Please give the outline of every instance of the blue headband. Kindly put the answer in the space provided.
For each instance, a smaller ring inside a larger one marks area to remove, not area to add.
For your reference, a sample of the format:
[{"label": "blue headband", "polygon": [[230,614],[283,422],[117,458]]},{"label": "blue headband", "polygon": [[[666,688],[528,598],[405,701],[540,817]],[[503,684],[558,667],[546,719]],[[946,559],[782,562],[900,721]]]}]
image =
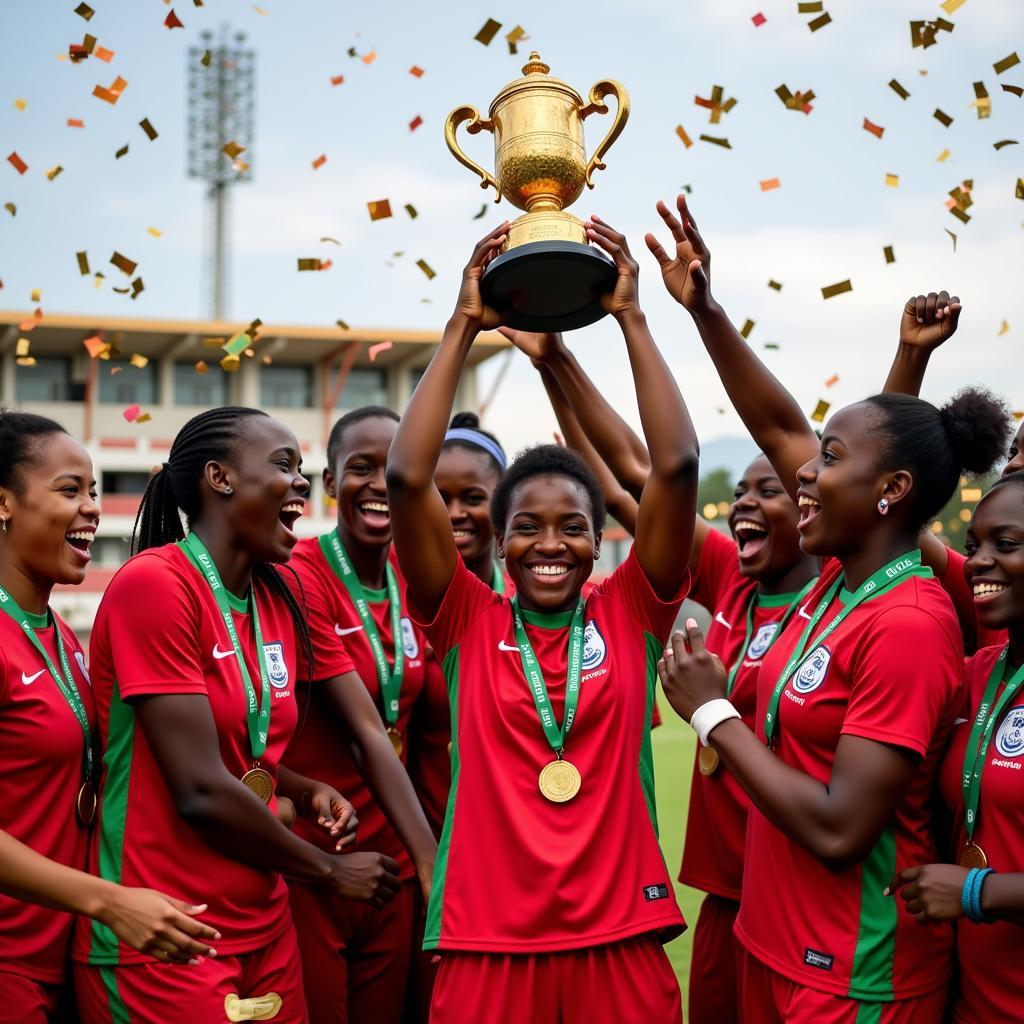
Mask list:
[{"label": "blue headband", "polygon": [[443,442],[456,441],[466,442],[480,448],[490,455],[498,464],[504,473],[507,467],[506,457],[500,446],[485,435],[477,430],[466,428],[452,428],[447,431]]}]

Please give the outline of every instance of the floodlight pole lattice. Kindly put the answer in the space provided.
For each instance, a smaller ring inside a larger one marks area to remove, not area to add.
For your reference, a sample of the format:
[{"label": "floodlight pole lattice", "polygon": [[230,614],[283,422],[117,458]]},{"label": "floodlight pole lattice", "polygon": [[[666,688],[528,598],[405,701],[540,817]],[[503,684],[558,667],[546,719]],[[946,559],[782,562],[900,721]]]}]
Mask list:
[{"label": "floodlight pole lattice", "polygon": [[[226,316],[229,265],[228,254],[229,186],[251,180],[254,133],[255,51],[243,46],[245,34],[235,33],[232,39],[227,25],[221,28],[219,39],[214,43],[213,33],[203,32],[200,46],[188,49],[188,176],[206,181],[211,240],[206,269],[210,287],[210,313],[218,321]],[[223,150],[232,141],[246,150],[233,160]],[[208,52],[211,56],[207,65],[202,62]]]}]

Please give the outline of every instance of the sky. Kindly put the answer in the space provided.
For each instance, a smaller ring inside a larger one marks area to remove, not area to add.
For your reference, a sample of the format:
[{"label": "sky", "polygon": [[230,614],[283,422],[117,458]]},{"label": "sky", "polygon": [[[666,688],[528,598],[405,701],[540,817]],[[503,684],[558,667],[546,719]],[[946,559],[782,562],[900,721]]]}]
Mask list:
[{"label": "sky", "polygon": [[[824,0],[833,22],[813,33],[793,0],[592,0],[588,3],[336,2],[329,0],[204,0],[89,0],[96,13],[88,23],[74,13],[76,0],[0,0],[0,158],[15,150],[30,167],[24,176],[0,161],[0,204],[15,203],[16,217],[0,209],[0,309],[27,309],[37,287],[45,312],[192,318],[209,315],[209,234],[202,184],[186,176],[188,50],[227,23],[256,50],[255,137],[246,155],[254,178],[231,191],[229,319],[385,328],[441,328],[450,313],[468,254],[490,225],[519,214],[505,202],[496,206],[446,150],[442,130],[448,110],[468,102],[482,109],[519,73],[531,48],[584,96],[596,80],[614,77],[631,93],[631,118],[589,191],[570,210],[579,217],[596,213],[625,233],[641,266],[641,301],[704,441],[743,434],[688,316],[668,297],[642,235],[662,227],[653,206],[689,185],[691,209],[712,252],[713,291],[737,324],[756,322],[748,339],[809,412],[820,397],[838,407],[879,389],[896,345],[901,306],[910,294],[946,288],[964,301],[960,332],[933,360],[923,395],[940,402],[966,383],[986,383],[1024,410],[1022,262],[1024,203],[1014,197],[1015,181],[1024,175],[1024,100],[999,89],[1002,83],[1024,85],[1024,62],[998,76],[992,66],[1014,51],[1024,55],[1024,7],[1019,0],[968,0],[948,17],[956,28],[926,50],[911,48],[909,21],[945,16],[936,0]],[[512,450],[549,437],[555,425],[535,370],[517,353],[487,413],[486,423]],[[609,399],[637,426],[636,406],[620,331],[607,319],[566,338]],[[135,302],[110,290],[121,275],[106,263],[114,249],[136,261],[146,289]],[[111,62],[57,60],[87,31],[115,54]],[[966,179],[973,179],[971,223],[960,224],[945,208],[946,193]],[[717,126],[694,101],[717,85],[738,102]],[[785,109],[774,90],[815,92],[811,114]],[[484,167],[493,167],[493,143],[483,134],[462,144]],[[76,251],[109,274],[101,290],[77,271]],[[129,82],[115,107],[91,95],[119,75]],[[971,107],[977,80],[991,95],[992,116],[982,121]],[[389,197],[395,217],[371,223],[366,203]],[[473,38],[488,17],[504,26],[488,47]],[[298,273],[296,259],[333,259],[326,273]],[[588,153],[604,134],[606,122],[595,116],[585,126]],[[854,291],[823,301],[821,287],[850,278]],[[529,36],[511,56],[503,35],[518,24]],[[701,132],[730,138],[730,150],[698,141]],[[494,359],[480,374],[484,394],[498,369]],[[172,6],[185,28],[169,30],[162,24]],[[150,142],[137,123],[146,116],[160,135]],[[881,139],[861,128],[864,117],[886,129]],[[902,101],[887,84],[895,77],[911,95]],[[346,55],[350,47],[377,57],[369,64]],[[695,144],[686,149],[674,131],[681,123]],[[415,264],[422,257],[438,274],[430,281]],[[954,120],[947,128],[931,116],[938,106]],[[782,187],[762,193],[758,182],[778,177]],[[45,172],[59,163],[64,171],[51,182]]]}]

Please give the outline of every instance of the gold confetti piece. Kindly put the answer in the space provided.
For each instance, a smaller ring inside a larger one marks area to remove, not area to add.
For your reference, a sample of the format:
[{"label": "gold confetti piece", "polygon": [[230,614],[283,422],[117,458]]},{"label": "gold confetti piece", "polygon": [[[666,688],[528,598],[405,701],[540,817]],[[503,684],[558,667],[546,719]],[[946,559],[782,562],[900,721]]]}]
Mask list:
[{"label": "gold confetti piece", "polygon": [[103,62],[110,63],[115,55],[114,51],[112,51],[104,47],[97,47],[92,55]]},{"label": "gold confetti piece", "polygon": [[268,366],[272,364],[272,357],[268,354],[266,354],[261,357],[262,364]]},{"label": "gold confetti piece", "polygon": [[357,49],[354,47],[350,47],[347,51],[347,55],[351,58],[356,58],[358,55]]},{"label": "gold confetti piece", "polygon": [[93,16],[95,12],[88,4],[81,2],[73,11],[88,22]]},{"label": "gold confetti piece", "polygon": [[35,304],[38,304],[41,300],[41,289],[32,289],[30,296],[30,301]]},{"label": "gold confetti piece", "polygon": [[128,83],[119,75],[109,89],[99,85],[95,86],[92,95],[112,105],[116,104]]},{"label": "gold confetti piece", "polygon": [[8,162],[16,169],[19,174],[24,175],[28,168],[28,166],[21,158],[16,151],[13,151],[7,158]]},{"label": "gold confetti piece", "polygon": [[102,282],[105,278],[105,274],[101,272],[97,272],[93,274],[94,278],[94,287],[98,290],[101,286]]},{"label": "gold confetti piece", "polygon": [[410,204],[405,204],[404,207],[405,210],[411,219],[416,219],[418,216],[418,212],[414,205]]},{"label": "gold confetti piece", "polygon": [[992,66],[997,74],[1001,74],[1005,71],[1015,66],[1020,63],[1020,59],[1017,53],[1013,52]]},{"label": "gold confetti piece", "polygon": [[409,130],[414,131],[423,124],[423,119],[420,115],[416,115],[409,123]]},{"label": "gold confetti piece", "polygon": [[392,213],[389,199],[383,199],[381,200],[368,202],[367,206],[370,215],[371,221],[390,218]]},{"label": "gold confetti piece", "polygon": [[945,227],[945,231],[952,241],[953,251],[956,252],[957,242],[957,235],[949,229]]},{"label": "gold confetti piece", "polygon": [[37,365],[36,358],[28,356],[29,357],[20,357],[16,358],[16,365],[24,367],[33,367]]},{"label": "gold confetti piece", "polygon": [[802,14],[819,13],[823,12],[823,0],[804,0],[804,2],[798,2],[797,7],[798,13]]},{"label": "gold confetti piece", "polygon": [[964,223],[969,223],[971,216],[962,208],[955,205],[949,206],[949,212]]},{"label": "gold confetti piece", "polygon": [[1016,95],[1018,98],[1024,96],[1024,87],[1007,84],[1001,84],[1001,89],[1006,92]]},{"label": "gold confetti piece", "polygon": [[953,32],[954,24],[942,18],[938,18],[933,21],[910,21],[910,28],[913,48],[921,47],[926,49],[938,42],[937,35],[938,31]]},{"label": "gold confetti piece", "polygon": [[12,217],[16,215],[16,205],[12,202],[8,202],[4,204],[4,208],[9,212]]},{"label": "gold confetti piece", "polygon": [[318,258],[299,258],[297,261],[299,271],[316,271],[321,269],[322,261]]},{"label": "gold confetti piece", "polygon": [[368,352],[369,358],[371,362],[375,362],[377,355],[390,350],[393,348],[393,342],[389,340],[375,344],[369,347]]},{"label": "gold confetti piece", "polygon": [[946,127],[952,124],[954,119],[945,113],[941,109],[936,108],[933,114],[933,118],[937,120]]},{"label": "gold confetti piece", "polygon": [[330,79],[332,86],[337,86],[344,83],[344,75],[338,75],[336,76],[331,76]]},{"label": "gold confetti piece", "polygon": [[115,156],[116,159],[119,159],[128,154],[129,149],[129,145],[125,144],[123,147],[116,151]]},{"label": "gold confetti piece", "polygon": [[815,95],[812,89],[805,92],[798,92],[794,95],[784,83],[775,89],[777,95],[787,108],[787,109],[809,113],[811,109],[810,102]]},{"label": "gold confetti piece", "polygon": [[83,277],[89,275],[90,271],[87,254],[87,251],[76,252],[76,258],[80,273]]},{"label": "gold confetti piece", "polygon": [[751,17],[751,19],[755,27],[759,27],[766,23],[766,18],[764,14],[760,12]]},{"label": "gold confetti piece", "polygon": [[184,26],[172,8],[163,24],[167,29],[184,28]]},{"label": "gold confetti piece", "polygon": [[808,27],[811,32],[815,32],[829,24],[832,20],[829,14],[827,12],[808,22]]},{"label": "gold confetti piece", "polygon": [[200,63],[205,67],[209,67],[212,59],[212,50],[207,49],[204,54],[200,59]]},{"label": "gold confetti piece", "polygon": [[1009,332],[1009,325],[1007,320],[1003,320],[997,333],[997,336],[1001,336]]},{"label": "gold confetti piece", "polygon": [[488,204],[484,203],[481,207],[480,211],[475,215],[474,215],[472,219],[477,220],[482,219],[485,215],[488,209]]},{"label": "gold confetti piece", "polygon": [[141,354],[135,353],[130,356],[130,364],[134,367],[142,369],[148,365],[150,359],[146,356]]},{"label": "gold confetti piece", "polygon": [[96,359],[101,355],[109,352],[111,346],[98,335],[95,335],[85,339],[84,338],[82,343],[91,358]]},{"label": "gold confetti piece", "polygon": [[409,68],[409,73],[415,77],[419,78],[423,77],[425,70],[415,65]]},{"label": "gold confetti piece", "polygon": [[732,148],[728,138],[720,137],[713,137],[702,133],[698,138],[702,141],[708,142],[726,149],[730,149]]},{"label": "gold confetti piece", "polygon": [[810,417],[813,422],[823,423],[831,404],[822,399],[819,399]]},{"label": "gold confetti piece", "polygon": [[710,98],[695,96],[695,104],[711,111],[710,118],[710,124],[719,124],[723,113],[729,113],[738,102],[734,97],[723,101],[724,91],[722,86],[714,85]]},{"label": "gold confetti piece", "polygon": [[91,55],[95,48],[97,41],[96,37],[88,33],[84,35],[83,40],[82,48],[86,53]]},{"label": "gold confetti piece", "polygon": [[893,247],[890,245],[883,248],[883,252],[886,264],[890,264],[895,262],[895,257]]},{"label": "gold confetti piece", "polygon": [[745,321],[739,333],[744,339],[748,339],[755,325],[754,321],[748,318]]},{"label": "gold confetti piece", "polygon": [[1014,411],[1013,414],[1014,419],[1019,422],[1019,421],[1024,420],[1024,411]]},{"label": "gold confetti piece", "polygon": [[960,501],[966,503],[974,503],[980,501],[982,496],[982,489],[979,487],[962,487],[960,491]]},{"label": "gold confetti piece", "polygon": [[56,165],[45,173],[48,180],[52,181],[63,172],[63,168],[61,165]]},{"label": "gold confetti piece", "polygon": [[681,124],[676,127],[675,132],[687,149],[692,147],[693,143],[691,139]]},{"label": "gold confetti piece", "polygon": [[760,190],[763,192],[774,190],[781,187],[781,183],[779,177],[759,181]]},{"label": "gold confetti piece", "polygon": [[475,36],[474,39],[486,46],[490,44],[494,37],[501,28],[501,23],[489,17],[484,25]]},{"label": "gold confetti piece", "polygon": [[890,187],[899,187],[899,175],[890,173],[886,173],[885,178],[885,184]]},{"label": "gold confetti piece", "polygon": [[115,251],[110,259],[110,263],[129,276],[135,272],[138,263],[136,263]]},{"label": "gold confetti piece", "polygon": [[231,159],[234,160],[242,153],[246,151],[246,147],[239,145],[236,141],[232,140],[223,146],[222,152]]},{"label": "gold confetti piece", "polygon": [[368,53],[362,56],[361,59],[364,64],[368,65],[372,64],[375,60],[377,56],[375,48]]},{"label": "gold confetti piece", "polygon": [[240,360],[238,355],[227,354],[221,359],[219,364],[225,372],[234,372],[238,370],[240,365]]},{"label": "gold confetti piece", "polygon": [[518,53],[517,43],[526,37],[526,32],[520,25],[516,25],[505,37],[509,48],[510,55],[514,55]]},{"label": "gold confetti piece", "polygon": [[828,378],[825,382],[825,388],[832,388],[840,379],[839,375],[835,374]]},{"label": "gold confetti piece", "polygon": [[827,286],[821,288],[823,299],[828,299],[844,293],[852,291],[852,284],[850,278],[846,280]]},{"label": "gold confetti piece", "polygon": [[27,100],[20,98],[16,98],[14,101],[14,105],[16,109],[22,112],[26,111],[27,104]]},{"label": "gold confetti piece", "polygon": [[1004,139],[993,144],[994,149],[997,151],[1007,146],[1020,144],[1018,140],[1008,139]]},{"label": "gold confetti piece", "polygon": [[337,319],[336,323],[339,328],[344,331],[349,331],[350,327],[348,323],[341,319]]},{"label": "gold confetti piece", "polygon": [[937,158],[937,162],[944,162],[948,159],[952,152],[947,148],[942,151]]},{"label": "gold confetti piece", "polygon": [[84,120],[80,119],[72,118],[68,118],[66,122],[67,127],[84,128]]},{"label": "gold confetti piece", "polygon": [[940,5],[946,14],[952,14],[964,4],[967,0],[944,0]]},{"label": "gold confetti piece", "polygon": [[137,277],[131,281],[131,288],[132,290],[131,297],[134,301],[144,289],[144,285],[141,277]]},{"label": "gold confetti piece", "polygon": [[890,87],[901,99],[906,100],[911,95],[895,78],[888,83]]},{"label": "gold confetti piece", "polygon": [[979,81],[972,84],[976,99],[969,105],[977,110],[978,118],[983,120],[991,116],[991,100],[983,82]]},{"label": "gold confetti piece", "polygon": [[424,259],[417,259],[416,264],[423,272],[429,281],[436,276],[436,273]]},{"label": "gold confetti piece", "polygon": [[884,127],[878,125],[872,122],[866,117],[864,117],[862,128],[880,139],[882,138],[885,130]]},{"label": "gold confetti piece", "polygon": [[264,9],[257,5],[253,5],[253,9],[258,15],[263,16],[267,16],[268,12]]},{"label": "gold confetti piece", "polygon": [[122,294],[127,294],[131,291],[129,287],[113,287],[112,289],[115,293]]},{"label": "gold confetti piece", "polygon": [[781,282],[776,281],[773,279],[768,280],[768,287],[778,292],[782,290],[783,286]]},{"label": "gold confetti piece", "polygon": [[139,125],[151,141],[156,139],[158,136],[158,132],[152,125],[148,118],[143,118],[139,123]]},{"label": "gold confetti piece", "polygon": [[314,170],[318,169],[326,163],[327,159],[326,155],[322,154],[312,161],[312,166]]},{"label": "gold confetti piece", "polygon": [[29,338],[25,337],[21,337],[17,339],[16,346],[16,356],[22,358],[27,357],[29,354],[31,342]]},{"label": "gold confetti piece", "polygon": [[1015,198],[1024,200],[1024,178],[1018,178],[1016,183]]}]

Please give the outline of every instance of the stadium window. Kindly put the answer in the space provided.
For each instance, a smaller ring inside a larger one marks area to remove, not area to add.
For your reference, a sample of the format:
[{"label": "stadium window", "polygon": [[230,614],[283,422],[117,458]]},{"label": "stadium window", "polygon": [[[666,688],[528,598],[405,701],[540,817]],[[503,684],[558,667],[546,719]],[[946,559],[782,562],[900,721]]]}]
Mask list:
[{"label": "stadium window", "polygon": [[382,370],[360,367],[351,369],[342,393],[335,405],[336,409],[351,410],[367,405],[388,405],[388,394],[386,373]]},{"label": "stadium window", "polygon": [[174,396],[175,404],[181,406],[194,406],[213,407],[225,405],[227,401],[226,374],[214,365],[206,374],[197,374],[194,363],[178,362],[174,364]]},{"label": "stadium window", "polygon": [[151,473],[143,471],[120,471],[104,470],[101,475],[102,491],[104,495],[113,494],[142,495],[151,479]]},{"label": "stadium window", "polygon": [[17,366],[15,372],[15,393],[17,400],[32,402],[59,402],[81,400],[82,394],[76,396],[73,392],[69,359],[60,357],[38,357],[34,366]]},{"label": "stadium window", "polygon": [[101,363],[99,367],[99,402],[122,405],[140,404],[151,405],[156,402],[156,375],[157,365],[151,361],[146,367],[137,367],[127,363],[121,364],[121,371],[115,375],[110,373],[112,365],[107,363]]},{"label": "stadium window", "polygon": [[261,405],[265,407],[282,408],[309,408],[312,404],[312,367],[307,365],[287,365],[274,364],[260,368],[260,381]]}]

